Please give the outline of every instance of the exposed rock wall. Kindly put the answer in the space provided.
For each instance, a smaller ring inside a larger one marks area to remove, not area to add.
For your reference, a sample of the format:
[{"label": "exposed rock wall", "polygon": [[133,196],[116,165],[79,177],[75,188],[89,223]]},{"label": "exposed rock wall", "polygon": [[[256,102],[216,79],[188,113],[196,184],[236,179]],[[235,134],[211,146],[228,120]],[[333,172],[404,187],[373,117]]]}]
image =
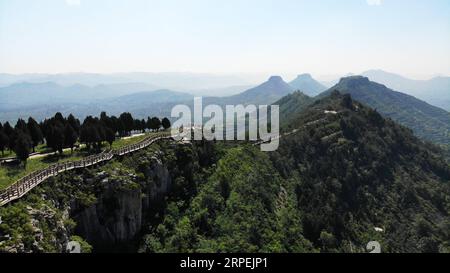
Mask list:
[{"label": "exposed rock wall", "polygon": [[73,217],[77,224],[76,233],[80,235],[90,243],[101,248],[111,245],[127,244],[129,242],[134,240],[143,227],[145,212],[151,209],[151,204],[164,197],[170,189],[172,180],[168,168],[163,163],[161,159],[155,156],[151,158],[149,165],[145,166],[144,173],[144,178],[131,174],[127,176],[115,176],[101,172],[95,176],[99,181],[93,182],[99,184],[99,191],[95,204],[80,210],[77,204],[73,209]]}]

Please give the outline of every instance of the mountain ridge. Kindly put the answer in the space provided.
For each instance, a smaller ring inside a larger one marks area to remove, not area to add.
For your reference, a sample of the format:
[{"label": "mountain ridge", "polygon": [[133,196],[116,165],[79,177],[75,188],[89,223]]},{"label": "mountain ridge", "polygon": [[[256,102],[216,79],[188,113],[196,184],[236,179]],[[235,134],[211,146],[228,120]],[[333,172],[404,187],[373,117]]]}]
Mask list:
[{"label": "mountain ridge", "polygon": [[349,94],[355,99],[375,109],[385,116],[388,117],[413,130],[415,134],[423,139],[442,145],[450,145],[450,113],[440,108],[431,105],[412,96],[390,89],[384,85],[371,81],[367,77],[359,76],[351,76],[353,77],[342,78],[339,83],[317,97],[320,98],[328,95],[335,90],[345,94]]},{"label": "mountain ridge", "polygon": [[431,104],[450,111],[450,77],[439,76],[426,80],[415,80],[393,73],[380,70],[370,70],[362,73],[361,75],[367,77],[373,81],[384,84],[393,89],[414,96]]},{"label": "mountain ridge", "polygon": [[295,79],[288,83],[296,90],[298,90],[309,96],[315,96],[328,89],[324,85],[314,79],[313,78],[310,74],[306,73],[305,74],[301,74],[296,77]]}]

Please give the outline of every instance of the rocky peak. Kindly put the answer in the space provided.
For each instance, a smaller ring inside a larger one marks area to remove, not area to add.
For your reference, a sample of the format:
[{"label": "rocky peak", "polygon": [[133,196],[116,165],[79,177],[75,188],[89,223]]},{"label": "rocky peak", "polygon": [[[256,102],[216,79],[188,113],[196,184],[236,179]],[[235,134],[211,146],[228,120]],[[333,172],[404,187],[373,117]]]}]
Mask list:
[{"label": "rocky peak", "polygon": [[310,75],[312,74],[306,73],[302,74],[299,74],[295,80],[313,80],[312,76]]},{"label": "rocky peak", "polygon": [[278,83],[283,82],[284,84],[284,82],[281,76],[271,76],[268,81],[269,82]]}]

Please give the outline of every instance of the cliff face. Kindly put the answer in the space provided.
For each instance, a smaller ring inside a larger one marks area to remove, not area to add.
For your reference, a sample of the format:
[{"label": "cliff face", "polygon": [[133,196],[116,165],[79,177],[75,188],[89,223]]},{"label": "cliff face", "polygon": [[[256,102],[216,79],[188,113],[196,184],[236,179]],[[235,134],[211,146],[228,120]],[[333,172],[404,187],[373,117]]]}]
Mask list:
[{"label": "cliff face", "polygon": [[94,251],[136,251],[141,232],[148,228],[163,202],[166,195],[172,190],[174,178],[183,174],[178,168],[185,169],[182,164],[177,162],[177,149],[185,149],[192,151],[191,147],[161,143],[156,147],[148,148],[132,155],[117,159],[99,167],[66,173],[50,179],[32,191],[23,198],[4,207],[0,207],[0,252],[65,252],[67,243],[74,240],[78,240],[90,250],[93,246]]},{"label": "cliff face", "polygon": [[131,173],[125,176],[118,176],[103,172],[95,173],[95,184],[99,185],[98,194],[96,197],[97,201],[93,204],[86,208],[80,209],[81,204],[75,204],[72,209],[73,218],[77,224],[76,233],[80,235],[84,238],[96,248],[110,247],[112,245],[116,245],[127,244],[135,239],[143,227],[144,220],[144,216],[148,210],[151,210],[151,205],[161,199],[170,189],[172,179],[171,179],[168,168],[163,163],[160,157],[155,156],[150,159],[150,164],[144,167],[144,180],[143,178]]},{"label": "cliff face", "polygon": [[142,223],[142,212],[141,189],[122,190],[116,194],[115,191],[122,181],[115,181],[110,185],[106,186],[98,198],[96,204],[89,207],[74,215],[74,218],[77,223],[76,232],[79,234],[94,246],[99,245],[122,243],[131,240],[140,230]]}]

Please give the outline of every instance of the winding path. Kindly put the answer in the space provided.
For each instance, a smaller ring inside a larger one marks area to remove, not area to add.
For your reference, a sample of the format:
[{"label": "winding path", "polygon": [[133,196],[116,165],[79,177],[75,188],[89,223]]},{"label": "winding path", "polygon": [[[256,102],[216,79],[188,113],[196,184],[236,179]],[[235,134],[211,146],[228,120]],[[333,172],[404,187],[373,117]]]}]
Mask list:
[{"label": "winding path", "polygon": [[22,197],[27,193],[50,177],[53,177],[63,172],[75,169],[84,168],[111,160],[113,157],[122,156],[147,147],[156,142],[163,139],[168,139],[172,138],[169,132],[161,132],[159,133],[153,134],[136,143],[117,149],[103,152],[95,155],[89,156],[78,161],[59,163],[54,164],[44,169],[36,171],[20,179],[5,189],[0,191],[0,207]]},{"label": "winding path", "polygon": [[[84,158],[82,160],[62,163],[56,163],[44,169],[36,171],[20,179],[5,189],[0,191],[0,207],[22,197],[27,193],[50,177],[54,177],[60,173],[74,169],[84,168],[111,160],[113,157],[122,156],[147,147],[156,142],[163,139],[171,139],[172,137],[169,132],[162,132],[153,134],[134,144],[131,144],[121,148],[103,152],[95,155]],[[292,130],[269,140],[261,141],[254,143],[254,146],[269,142],[275,139],[297,133],[298,129]],[[304,127],[328,120],[326,117],[308,123],[303,126]],[[331,114],[335,115],[340,113],[332,111],[325,111],[324,114]]]}]

